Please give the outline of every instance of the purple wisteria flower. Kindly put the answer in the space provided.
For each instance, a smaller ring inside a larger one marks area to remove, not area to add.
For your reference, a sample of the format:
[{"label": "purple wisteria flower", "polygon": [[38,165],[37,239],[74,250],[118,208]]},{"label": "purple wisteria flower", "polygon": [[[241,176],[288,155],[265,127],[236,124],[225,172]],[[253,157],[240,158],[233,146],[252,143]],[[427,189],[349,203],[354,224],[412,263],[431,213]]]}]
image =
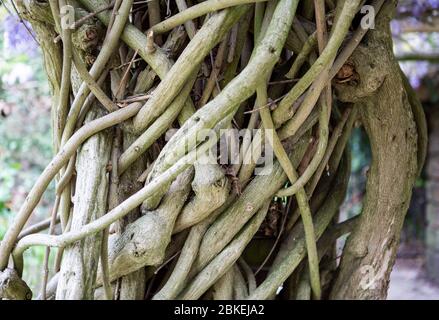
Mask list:
[{"label": "purple wisteria flower", "polygon": [[[400,0],[397,9],[397,18],[391,22],[392,32],[394,36],[395,52],[397,56],[424,54],[428,54],[433,55],[439,52],[439,32],[423,32],[415,30],[422,30],[424,26],[429,26],[433,21],[432,19],[439,16],[439,0]],[[430,74],[434,73],[438,69],[436,65],[432,64],[427,61],[405,61],[400,63],[402,68],[407,75],[413,87],[417,88],[421,86],[422,80]]]},{"label": "purple wisteria flower", "polygon": [[14,16],[8,15],[1,21],[2,27],[4,34],[5,45],[5,49],[10,52],[20,53],[24,53],[34,55],[38,47],[38,43],[36,42],[34,34],[30,34],[33,32],[30,24],[26,21],[20,21],[18,17]]},{"label": "purple wisteria flower", "polygon": [[439,0],[406,0],[404,1],[400,1],[400,4],[398,6],[398,12],[401,14],[410,14],[418,18],[422,17],[425,13],[432,13],[437,15],[437,11],[435,14],[435,11],[439,9]]}]

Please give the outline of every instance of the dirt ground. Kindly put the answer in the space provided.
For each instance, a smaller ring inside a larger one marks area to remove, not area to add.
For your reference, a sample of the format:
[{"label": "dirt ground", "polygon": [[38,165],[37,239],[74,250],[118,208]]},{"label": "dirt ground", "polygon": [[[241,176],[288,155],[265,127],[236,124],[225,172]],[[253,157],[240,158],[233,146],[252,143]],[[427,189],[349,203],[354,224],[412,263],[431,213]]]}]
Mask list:
[{"label": "dirt ground", "polygon": [[423,258],[398,258],[391,275],[388,296],[388,300],[439,300],[439,286],[436,286],[427,279],[423,266]]}]

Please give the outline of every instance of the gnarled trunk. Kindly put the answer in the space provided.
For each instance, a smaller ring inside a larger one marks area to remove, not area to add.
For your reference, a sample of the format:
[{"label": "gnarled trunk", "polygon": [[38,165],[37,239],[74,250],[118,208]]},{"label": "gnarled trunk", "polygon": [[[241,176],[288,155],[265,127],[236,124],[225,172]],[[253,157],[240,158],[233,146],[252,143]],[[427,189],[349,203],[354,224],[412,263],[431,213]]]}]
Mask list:
[{"label": "gnarled trunk", "polygon": [[[396,1],[375,0],[370,3],[379,15],[374,30],[363,29],[361,7],[365,1],[231,0],[227,1],[207,0],[190,6],[183,0],[167,7],[159,0],[144,6],[131,0],[102,1],[88,0],[72,1],[78,24],[70,34],[62,24],[58,13],[66,1],[22,1],[23,16],[32,23],[41,43],[54,96],[55,135],[58,139],[57,154],[35,184],[0,246],[0,274],[22,289],[18,294],[2,293],[5,298],[28,295],[20,277],[24,265],[23,252],[32,245],[59,247],[60,271],[48,282],[46,298],[69,299],[258,299],[283,298],[384,299],[405,213],[409,204],[412,186],[426,156],[425,123],[422,109],[394,59],[389,24]],[[335,220],[346,194],[350,168],[348,139],[357,120],[365,126],[374,156],[368,176],[367,193],[361,215],[342,224]],[[30,234],[19,238],[20,232],[52,179],[57,178],[62,231],[60,235]],[[223,129],[249,129],[237,143],[239,159],[225,164],[207,152],[220,147],[219,139]],[[324,263],[332,257],[335,240],[351,232],[339,265]],[[5,270],[12,255],[14,273]],[[166,129],[178,129],[168,141]],[[258,160],[266,160],[264,169],[260,171]]]}]

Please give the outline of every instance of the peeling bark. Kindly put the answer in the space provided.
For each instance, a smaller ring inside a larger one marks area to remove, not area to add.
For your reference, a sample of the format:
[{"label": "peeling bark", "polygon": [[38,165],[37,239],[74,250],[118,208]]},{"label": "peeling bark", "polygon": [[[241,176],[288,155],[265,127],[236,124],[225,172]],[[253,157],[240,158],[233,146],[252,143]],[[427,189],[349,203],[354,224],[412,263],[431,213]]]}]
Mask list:
[{"label": "peeling bark", "polygon": [[[111,146],[111,138],[108,132],[102,132],[88,139],[81,148],[78,153],[76,166],[77,170],[76,189],[74,199],[74,204],[72,224],[71,230],[79,230],[84,225],[104,215],[107,210],[107,196],[109,184],[108,166],[110,158]],[[65,248],[58,284],[56,298],[61,299],[93,299],[94,295],[94,284],[96,277],[100,251],[102,234],[98,233]],[[87,122],[104,114],[103,110],[96,108],[90,111],[87,117]]]}]

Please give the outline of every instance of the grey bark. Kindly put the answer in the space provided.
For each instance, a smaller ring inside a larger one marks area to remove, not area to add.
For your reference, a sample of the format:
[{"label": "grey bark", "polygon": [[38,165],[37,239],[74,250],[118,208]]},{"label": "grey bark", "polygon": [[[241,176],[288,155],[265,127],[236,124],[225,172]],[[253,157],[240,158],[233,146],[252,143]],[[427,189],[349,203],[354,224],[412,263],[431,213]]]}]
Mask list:
[{"label": "grey bark", "polygon": [[[122,235],[109,245],[110,280],[112,281],[120,277],[135,271],[145,266],[156,266],[163,262],[165,251],[170,241],[175,220],[178,214],[186,201],[190,191],[190,182],[193,176],[192,168],[189,168],[173,182],[170,189],[157,209],[152,211],[146,212],[143,216],[127,226]],[[96,283],[100,284],[102,280],[99,276]]]},{"label": "grey bark", "polygon": [[411,196],[411,191],[418,171],[417,156],[417,129],[412,110],[392,49],[392,40],[389,25],[395,6],[395,1],[388,1],[384,6],[378,19],[376,29],[370,32],[364,44],[357,49],[352,58],[359,78],[358,82],[337,86],[339,100],[359,104],[362,121],[370,138],[372,153],[372,164],[368,173],[367,190],[362,213],[358,223],[348,240],[331,295],[331,299],[386,299],[390,273],[394,263],[401,229]]},{"label": "grey bark", "polygon": [[[77,168],[76,190],[75,191],[73,216],[71,230],[78,230],[84,225],[104,215],[107,210],[107,197],[109,182],[108,165],[110,160],[111,144],[111,138],[108,132],[104,131],[92,137],[82,146],[78,152],[76,168]],[[97,233],[96,235],[88,237],[66,248],[64,253],[57,290],[56,299],[93,299],[94,293],[94,282],[96,278],[97,269],[101,244],[101,233]],[[105,113],[95,105],[95,108],[90,111],[87,117],[88,121],[101,116]]]}]

